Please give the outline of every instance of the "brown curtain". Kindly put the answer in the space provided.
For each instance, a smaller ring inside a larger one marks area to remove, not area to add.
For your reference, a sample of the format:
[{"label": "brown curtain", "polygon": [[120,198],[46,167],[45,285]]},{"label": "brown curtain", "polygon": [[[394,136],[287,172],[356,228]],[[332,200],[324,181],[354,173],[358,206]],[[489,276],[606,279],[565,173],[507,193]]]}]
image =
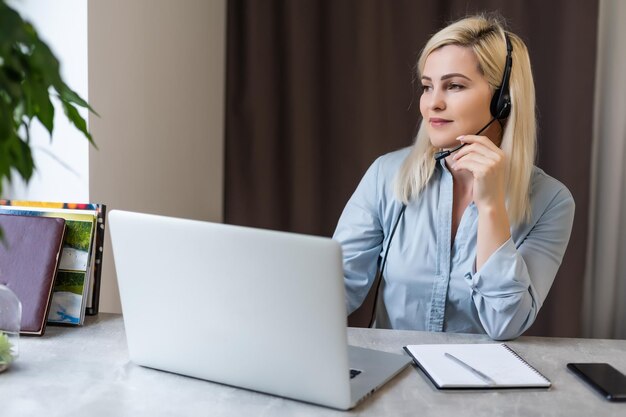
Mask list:
[{"label": "brown curtain", "polygon": [[[469,1],[305,0],[228,0],[225,219],[227,223],[330,236],[344,206],[368,166],[379,155],[411,144],[416,131],[419,112],[415,62],[427,38],[447,23],[468,14],[496,11],[506,18],[510,28],[525,40],[530,50],[536,84],[540,131],[538,165],[570,187],[577,204],[574,230],[561,270],[533,328],[527,334],[558,336],[580,336],[581,327],[580,313],[586,241],[597,14],[597,0],[580,2],[535,0]],[[358,315],[351,318],[351,324],[363,324]]]}]

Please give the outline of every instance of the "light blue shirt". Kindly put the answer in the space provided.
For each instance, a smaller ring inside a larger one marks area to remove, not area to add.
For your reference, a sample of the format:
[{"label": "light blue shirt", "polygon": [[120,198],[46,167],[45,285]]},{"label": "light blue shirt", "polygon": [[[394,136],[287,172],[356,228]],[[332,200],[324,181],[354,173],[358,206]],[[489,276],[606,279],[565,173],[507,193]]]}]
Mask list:
[{"label": "light blue shirt", "polygon": [[[531,181],[532,220],[511,228],[511,238],[492,254],[479,271],[475,270],[478,212],[474,202],[463,213],[453,244],[451,238],[453,178],[443,161],[436,168],[432,178],[419,196],[408,205],[391,244],[381,290],[384,308],[377,313],[377,326],[387,328],[488,334],[491,338],[501,340],[519,337],[533,323],[549,291],[561,262],[569,240],[574,216],[574,199],[565,186],[538,168],[534,168]],[[406,148],[380,157],[370,167],[343,211],[333,238],[342,244],[348,313],[352,312],[360,306],[372,285],[380,262],[387,248],[390,232],[401,211],[402,203],[396,199],[394,192],[395,176],[411,148]]]}]

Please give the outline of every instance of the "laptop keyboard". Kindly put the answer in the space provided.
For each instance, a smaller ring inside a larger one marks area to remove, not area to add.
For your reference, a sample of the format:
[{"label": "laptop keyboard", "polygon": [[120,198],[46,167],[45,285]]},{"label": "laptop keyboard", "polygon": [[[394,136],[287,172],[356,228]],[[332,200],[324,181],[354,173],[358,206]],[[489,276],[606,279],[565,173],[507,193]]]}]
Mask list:
[{"label": "laptop keyboard", "polygon": [[350,379],[352,379],[361,373],[362,373],[362,371],[354,369],[350,369]]}]

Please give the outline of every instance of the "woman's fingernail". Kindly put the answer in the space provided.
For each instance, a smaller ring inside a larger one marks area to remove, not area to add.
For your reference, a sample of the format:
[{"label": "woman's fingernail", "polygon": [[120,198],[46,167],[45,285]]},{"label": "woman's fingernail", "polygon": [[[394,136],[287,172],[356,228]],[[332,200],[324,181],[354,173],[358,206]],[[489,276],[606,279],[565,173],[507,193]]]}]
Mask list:
[{"label": "woman's fingernail", "polygon": [[456,140],[461,141],[464,137],[464,135],[462,135],[458,137],[457,136]]}]

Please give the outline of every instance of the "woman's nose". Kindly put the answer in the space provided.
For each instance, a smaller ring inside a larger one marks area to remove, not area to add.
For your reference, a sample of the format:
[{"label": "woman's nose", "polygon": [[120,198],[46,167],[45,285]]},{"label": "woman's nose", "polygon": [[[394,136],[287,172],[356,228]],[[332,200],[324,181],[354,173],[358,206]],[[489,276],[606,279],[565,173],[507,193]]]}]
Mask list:
[{"label": "woman's nose", "polygon": [[429,99],[428,106],[431,110],[442,110],[446,108],[445,98],[442,90],[437,88],[433,88],[433,89],[429,95]]}]

